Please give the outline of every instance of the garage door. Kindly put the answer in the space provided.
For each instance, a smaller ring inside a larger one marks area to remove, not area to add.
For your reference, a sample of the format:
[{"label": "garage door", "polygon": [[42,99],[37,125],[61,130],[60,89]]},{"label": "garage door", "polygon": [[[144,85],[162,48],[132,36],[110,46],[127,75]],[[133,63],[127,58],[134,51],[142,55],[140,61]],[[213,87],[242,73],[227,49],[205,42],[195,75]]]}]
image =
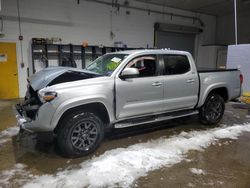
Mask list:
[{"label": "garage door", "polygon": [[154,45],[158,48],[169,48],[173,50],[180,50],[187,51],[194,55],[195,47],[195,41],[196,35],[202,32],[202,29],[197,27],[187,26],[178,25],[161,23],[155,23],[154,30],[155,28],[155,36]]},{"label": "garage door", "polygon": [[181,50],[191,52],[189,53],[194,54],[195,38],[195,34],[177,33],[173,32],[157,31],[157,41],[156,46],[159,48],[169,48],[175,50]]}]

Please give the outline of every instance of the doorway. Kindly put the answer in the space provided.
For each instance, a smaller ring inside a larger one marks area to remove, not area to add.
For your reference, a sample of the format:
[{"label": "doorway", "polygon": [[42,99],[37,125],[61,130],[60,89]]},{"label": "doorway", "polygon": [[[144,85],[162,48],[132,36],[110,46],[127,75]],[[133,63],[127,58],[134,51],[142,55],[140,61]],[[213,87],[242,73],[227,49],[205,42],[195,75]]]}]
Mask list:
[{"label": "doorway", "polygon": [[14,99],[19,97],[18,77],[17,63],[16,52],[16,43],[0,42],[0,99]]}]

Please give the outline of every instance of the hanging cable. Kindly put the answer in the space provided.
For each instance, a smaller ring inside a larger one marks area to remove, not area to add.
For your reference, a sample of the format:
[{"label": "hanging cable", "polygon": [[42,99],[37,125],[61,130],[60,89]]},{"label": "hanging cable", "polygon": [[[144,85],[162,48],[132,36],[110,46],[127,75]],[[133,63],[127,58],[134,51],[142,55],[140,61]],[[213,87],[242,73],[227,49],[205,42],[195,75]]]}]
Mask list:
[{"label": "hanging cable", "polygon": [[19,38],[18,36],[20,43],[21,58],[21,65],[22,67],[24,66],[23,62],[24,64],[23,55],[23,45],[22,41],[23,39],[21,27],[21,23],[20,10],[19,0],[17,0],[17,6],[18,20],[19,34]]},{"label": "hanging cable", "polygon": [[0,17],[1,23],[1,30],[0,31],[2,35],[3,33],[3,28],[4,26],[3,19],[4,18]]},{"label": "hanging cable", "polygon": [[115,35],[113,31],[113,12],[111,9],[110,14],[110,38],[113,39],[114,39]]},{"label": "hanging cable", "polygon": [[238,42],[238,32],[237,17],[237,0],[234,0],[234,20],[235,34],[235,43],[237,46]]}]

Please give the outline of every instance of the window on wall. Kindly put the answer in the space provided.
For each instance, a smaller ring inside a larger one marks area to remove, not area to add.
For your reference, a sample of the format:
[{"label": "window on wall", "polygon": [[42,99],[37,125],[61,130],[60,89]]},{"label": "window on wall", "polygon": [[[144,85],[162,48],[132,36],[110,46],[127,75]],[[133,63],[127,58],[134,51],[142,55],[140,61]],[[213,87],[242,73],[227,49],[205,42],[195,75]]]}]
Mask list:
[{"label": "window on wall", "polygon": [[190,64],[188,59],[187,56],[183,55],[165,55],[163,56],[165,68],[164,70],[164,74],[167,75],[172,75],[183,74],[189,71],[190,69]]},{"label": "window on wall", "polygon": [[154,56],[143,56],[133,59],[131,62],[130,61],[126,67],[128,67],[137,68],[139,71],[139,77],[148,77],[155,76],[156,74],[157,64],[156,57]]}]

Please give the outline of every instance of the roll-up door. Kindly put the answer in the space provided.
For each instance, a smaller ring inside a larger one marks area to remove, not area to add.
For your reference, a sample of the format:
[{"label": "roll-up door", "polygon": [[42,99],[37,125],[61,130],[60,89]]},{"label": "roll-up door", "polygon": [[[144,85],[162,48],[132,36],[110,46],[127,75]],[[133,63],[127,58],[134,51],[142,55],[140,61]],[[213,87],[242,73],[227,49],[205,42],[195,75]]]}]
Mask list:
[{"label": "roll-up door", "polygon": [[202,32],[202,30],[198,28],[194,27],[186,26],[182,26],[170,24],[164,24],[156,23],[155,26],[155,46],[158,48],[169,48],[173,50],[180,50],[187,51],[194,55],[195,43],[195,38],[198,33]]}]

